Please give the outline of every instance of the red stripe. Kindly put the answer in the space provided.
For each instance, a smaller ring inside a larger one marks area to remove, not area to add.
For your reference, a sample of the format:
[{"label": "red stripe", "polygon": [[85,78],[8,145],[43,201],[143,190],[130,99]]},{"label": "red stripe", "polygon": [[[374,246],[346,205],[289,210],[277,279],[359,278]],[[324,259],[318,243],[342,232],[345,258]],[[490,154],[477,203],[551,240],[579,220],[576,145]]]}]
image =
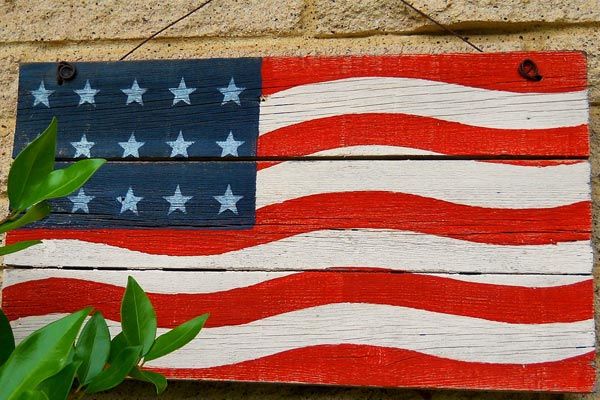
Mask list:
[{"label": "red stripe", "polygon": [[[533,209],[502,209],[468,206],[409,194],[385,192],[346,192],[314,195],[267,206],[257,210],[255,227],[245,230],[109,229],[25,229],[11,232],[7,237],[8,244],[23,240],[40,239],[76,239],[97,243],[102,243],[152,254],[185,255],[204,255],[219,254],[275,241],[300,234],[325,229],[351,229],[360,228],[404,230],[449,237],[481,243],[514,245],[537,244],[548,244],[567,241],[588,240],[590,236],[591,216],[591,203],[586,201],[553,208]],[[390,210],[394,210],[394,218],[390,218]]]},{"label": "red stripe", "polygon": [[498,364],[456,361],[406,350],[360,345],[343,344],[314,346],[284,352],[258,359],[219,367],[196,369],[152,369],[166,375],[170,378],[272,382],[299,382],[303,383],[390,387],[478,389],[485,390],[517,390],[571,392],[589,392],[593,390],[595,375],[593,364],[594,352],[560,361],[531,364]]},{"label": "red stripe", "polygon": [[377,145],[398,146],[425,150],[448,155],[475,156],[542,156],[587,157],[589,153],[588,126],[584,125],[573,127],[534,130],[516,129],[497,129],[476,127],[424,117],[399,114],[351,114],[312,120],[278,129],[259,137],[257,153],[259,157],[277,156],[282,157],[296,157],[309,155],[323,150],[338,149],[342,152],[344,147],[363,145]]},{"label": "red stripe", "polygon": [[[173,327],[206,312],[212,314],[206,325],[212,327],[243,324],[280,314],[328,304],[343,303],[363,303],[392,305],[510,323],[533,324],[580,321],[593,318],[593,291],[592,280],[556,287],[533,288],[468,282],[441,277],[404,273],[331,272],[305,272],[277,278],[246,287],[211,293],[165,294],[150,293],[149,296],[156,310],[160,327]],[[26,316],[73,312],[87,306],[93,306],[111,320],[120,321],[120,302],[124,289],[118,286],[79,279],[49,278],[7,286],[3,292],[3,309],[11,321]]]},{"label": "red stripe", "polygon": [[[295,86],[347,78],[373,76],[400,77],[433,80],[481,88],[517,92],[552,93],[584,90],[586,86],[586,61],[584,53],[578,52],[518,52],[514,53],[460,54],[426,55],[310,57],[276,58],[262,58],[262,79],[263,95],[269,95]],[[537,65],[544,80],[537,82],[527,81],[518,74],[519,64],[526,58],[533,60]]]}]

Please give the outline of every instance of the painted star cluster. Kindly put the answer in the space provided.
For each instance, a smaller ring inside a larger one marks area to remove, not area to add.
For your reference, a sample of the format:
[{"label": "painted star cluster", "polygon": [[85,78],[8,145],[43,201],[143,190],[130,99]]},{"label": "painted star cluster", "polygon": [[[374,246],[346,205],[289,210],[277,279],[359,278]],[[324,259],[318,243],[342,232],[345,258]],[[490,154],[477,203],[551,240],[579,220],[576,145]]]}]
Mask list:
[{"label": "painted star cluster", "polygon": [[87,158],[104,158],[110,160],[82,188],[65,198],[52,200],[53,213],[40,224],[44,226],[75,226],[87,229],[138,228],[244,229],[254,224],[255,218],[257,163],[247,160],[257,154],[262,90],[261,60],[249,58],[232,60],[213,60],[143,61],[132,63],[78,63],[75,79],[59,83],[54,79],[56,65],[52,63],[38,63],[23,67],[21,77],[16,140],[14,148],[17,153],[34,139],[37,132],[43,131],[52,117],[58,118],[57,160],[68,163]]},{"label": "painted star cluster", "polygon": [[[163,204],[167,215],[179,212],[185,214],[187,213],[186,205],[194,196],[184,194],[179,184],[177,184],[173,194],[168,196],[162,196],[166,203]],[[134,189],[130,186],[124,194],[116,197],[115,207],[118,208],[118,214],[125,214],[129,212],[135,215],[139,215],[138,204],[144,201],[145,197],[136,195]],[[218,214],[229,212],[235,215],[238,215],[237,203],[245,197],[242,195],[236,195],[233,191],[231,185],[228,184],[225,192],[221,195],[216,195],[210,196],[218,203],[219,207]],[[72,204],[71,213],[75,213],[80,212],[90,214],[90,205],[97,196],[87,195],[83,187],[75,194],[67,198]],[[148,201],[155,201],[154,198]]]},{"label": "painted star cluster", "polygon": [[[197,88],[186,85],[185,78],[182,76],[177,86],[168,88],[173,97],[172,105],[174,106],[180,103],[191,105],[192,101],[190,96],[197,91]],[[143,97],[150,89],[141,87],[136,77],[130,87],[120,89],[124,96],[123,100],[127,106],[134,103],[144,106],[144,101]],[[236,85],[234,77],[232,77],[226,87],[218,87],[217,89],[222,95],[222,105],[232,102],[241,107],[241,102],[240,95],[247,89]],[[41,105],[51,109],[51,96],[57,91],[46,89],[46,82],[42,80],[37,88],[29,91],[33,99],[33,107]],[[73,90],[79,97],[78,107],[85,104],[95,105],[97,96],[101,90],[92,86],[92,84],[88,78],[82,88]]]},{"label": "painted star cluster", "polygon": [[[96,154],[94,147],[103,138],[92,131],[81,132],[80,140],[69,141],[73,158],[103,156],[103,154]],[[123,135],[122,140],[116,141],[122,152],[121,158],[139,158],[144,156],[144,146],[147,142],[143,140],[147,135],[143,132],[130,132],[127,136]],[[239,157],[238,149],[247,142],[236,138],[236,133],[231,129],[227,135],[218,140],[213,141],[210,149],[205,149],[204,152],[214,152],[222,157]],[[164,148],[170,157],[189,157],[188,149],[196,144],[196,140],[186,139],[186,134],[182,128],[172,133],[173,137],[177,131],[176,139],[170,140],[164,140]],[[150,89],[141,85],[136,77],[129,87],[120,89],[124,106],[145,107],[144,97]],[[236,106],[242,106],[242,100],[240,96],[247,88],[236,85],[234,77],[233,76],[225,86],[214,88],[221,98],[221,106],[232,104]],[[192,105],[193,95],[197,90],[197,88],[186,85],[185,77],[181,77],[177,86],[168,88],[172,98],[172,107],[179,106]],[[86,79],[82,88],[72,90],[78,97],[77,107],[86,106],[97,107],[97,97],[101,95],[101,90],[95,87],[90,79]],[[33,101],[33,107],[41,107],[52,108],[52,97],[57,90],[48,90],[43,79],[37,88],[30,91]]]}]

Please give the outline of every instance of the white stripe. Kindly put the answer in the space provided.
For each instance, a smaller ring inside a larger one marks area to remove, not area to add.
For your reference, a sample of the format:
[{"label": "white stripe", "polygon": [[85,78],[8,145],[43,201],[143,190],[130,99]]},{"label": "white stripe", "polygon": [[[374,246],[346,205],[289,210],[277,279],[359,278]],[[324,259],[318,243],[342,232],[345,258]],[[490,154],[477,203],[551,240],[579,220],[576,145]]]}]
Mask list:
[{"label": "white stripe", "polygon": [[78,267],[148,269],[170,268],[187,269],[267,270],[277,271],[314,269],[318,270],[336,267],[371,267],[416,272],[442,272],[542,274],[590,274],[593,263],[593,256],[590,241],[564,242],[553,245],[492,245],[403,231],[363,230],[328,230],[312,232],[257,246],[218,255],[200,256],[179,256],[153,255],[112,246],[75,240],[44,240],[42,244],[4,257],[7,265],[42,267]]},{"label": "white stripe", "polygon": [[440,119],[475,126],[504,129],[543,129],[582,125],[588,123],[587,91],[556,93],[521,93],[484,89],[421,79],[382,77],[360,77],[309,84],[298,86],[270,95],[261,103],[259,130],[261,135],[283,127],[315,119],[348,114],[371,113],[400,113]]},{"label": "white stripe", "polygon": [[592,280],[591,275],[536,275],[514,274],[426,274],[422,275],[434,276],[468,282],[518,287],[530,287],[537,288],[554,287],[573,284]]},{"label": "white stripe", "polygon": [[175,294],[182,293],[212,293],[251,286],[263,282],[295,274],[295,272],[236,272],[214,271],[147,271],[133,270],[119,271],[50,269],[52,268],[34,269],[4,269],[3,288],[22,283],[49,278],[68,278],[85,280],[122,287],[126,287],[128,275],[134,277],[143,289],[149,293]]},{"label": "white stripe", "polygon": [[[45,268],[40,269],[8,269],[4,270],[3,288],[18,284],[51,278],[65,278],[85,280],[122,287],[126,286],[127,276],[133,276],[147,293],[177,294],[182,293],[212,293],[246,287],[291,275],[300,274],[296,272],[230,271],[164,271],[150,270],[146,271],[134,270],[119,271],[89,270],[72,270]],[[519,287],[557,287],[591,280],[590,275],[546,275],[480,274],[476,275],[456,274],[418,274],[426,276],[431,276],[459,281]],[[375,272],[363,272],[366,274]]]},{"label": "white stripe", "polygon": [[295,198],[325,193],[359,191],[382,191],[399,192],[443,200],[464,205],[498,208],[537,208],[552,207],[590,200],[590,168],[587,162],[573,164],[539,167],[472,161],[437,161],[340,160],[336,161],[288,161],[257,172],[256,209]]},{"label": "white stripe", "polygon": [[[175,368],[201,368],[232,364],[276,354],[284,351],[315,345],[352,344],[387,347],[411,350],[434,356],[463,361],[508,364],[526,364],[556,361],[587,353],[594,350],[594,319],[568,323],[528,324],[513,324],[386,305],[340,303],[316,307],[273,316],[246,324],[203,329],[199,336],[182,349],[163,358],[150,362],[147,366]],[[39,317],[27,317],[12,322],[16,337],[19,341],[33,330],[61,316],[56,314]],[[118,324],[113,322],[112,335],[119,331]],[[166,329],[159,329],[158,335],[164,333]]]},{"label": "white stripe", "polygon": [[351,146],[341,147],[319,151],[314,153],[303,155],[306,156],[322,157],[331,156],[389,156],[398,155],[402,156],[413,155],[442,155],[444,154],[417,148],[387,145],[357,145],[355,146]]}]

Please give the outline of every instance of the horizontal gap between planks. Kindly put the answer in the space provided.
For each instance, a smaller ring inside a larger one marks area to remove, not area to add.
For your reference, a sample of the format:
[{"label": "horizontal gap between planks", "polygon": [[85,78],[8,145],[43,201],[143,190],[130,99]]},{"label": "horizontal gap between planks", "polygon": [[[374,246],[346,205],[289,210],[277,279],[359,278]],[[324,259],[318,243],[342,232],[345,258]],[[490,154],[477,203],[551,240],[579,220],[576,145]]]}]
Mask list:
[{"label": "horizontal gap between planks", "polygon": [[[287,157],[272,156],[252,157],[233,157],[229,158],[213,157],[167,157],[145,158],[99,157],[111,162],[136,163],[145,162],[149,163],[156,162],[263,162],[310,161],[344,161],[367,160],[380,160],[399,161],[410,160],[423,161],[434,160],[441,161],[445,160],[454,161],[514,160],[588,160],[590,156],[574,155],[569,156],[539,155],[476,155],[472,156],[466,155],[459,156],[447,155],[405,155],[371,156],[348,156],[341,155],[337,156],[309,156]],[[79,161],[86,158],[56,158],[56,162],[72,162]]]},{"label": "horizontal gap between planks", "polygon": [[346,269],[342,268],[328,269],[279,269],[275,270],[267,269],[204,269],[182,268],[134,268],[130,267],[126,268],[108,267],[104,268],[84,267],[86,266],[76,267],[70,266],[66,267],[46,266],[48,267],[41,266],[5,265],[0,271],[5,270],[31,269],[40,270],[63,270],[86,271],[157,271],[180,272],[194,273],[201,272],[212,272],[216,273],[229,272],[235,273],[240,272],[261,272],[270,273],[291,272],[332,273],[330,272],[351,273],[381,273],[404,274],[435,274],[458,275],[472,276],[485,275],[493,275],[528,276],[532,275],[547,276],[581,276],[583,277],[592,276],[592,272],[588,273],[550,273],[544,272],[536,273],[530,272],[526,273],[488,272],[483,273],[467,272],[450,272],[442,270],[435,270],[424,272],[419,272],[407,270],[403,271],[378,269],[359,270],[350,268]]}]

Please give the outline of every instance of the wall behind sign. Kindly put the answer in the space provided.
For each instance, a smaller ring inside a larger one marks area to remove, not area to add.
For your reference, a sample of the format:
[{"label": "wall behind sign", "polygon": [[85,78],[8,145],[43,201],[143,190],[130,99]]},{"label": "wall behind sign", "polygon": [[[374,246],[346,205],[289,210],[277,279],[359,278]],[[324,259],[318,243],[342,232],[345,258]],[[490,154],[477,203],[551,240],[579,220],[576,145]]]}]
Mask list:
[{"label": "wall behind sign", "polygon": [[[136,52],[130,59],[160,59],[278,55],[327,55],[467,52],[474,51],[456,38],[438,34],[428,21],[416,15],[396,0],[214,0],[211,5],[168,31]],[[82,60],[116,60],[149,34],[196,6],[197,2],[177,0],[167,2],[154,0],[105,0],[101,2],[88,1],[76,3],[53,0],[5,0],[0,3],[0,185],[5,188],[13,139],[17,89],[18,63],[23,61]],[[594,221],[598,219],[600,172],[600,48],[600,3],[596,0],[508,0],[504,1],[474,0],[467,2],[447,0],[413,0],[414,4],[449,26],[460,30],[485,51],[548,50],[576,49],[587,51],[591,102],[592,177],[594,196]],[[412,399],[431,398],[437,400],[472,399],[560,399],[558,395],[520,395],[449,392],[420,393],[415,391],[310,387],[282,385],[172,382],[163,399],[308,399],[313,400],[346,399]],[[99,395],[95,399],[123,399],[152,398],[152,388],[131,383],[109,394]],[[4,212],[7,206],[6,193],[0,193],[0,211]],[[600,228],[594,223],[594,246],[598,249]],[[600,398],[598,394],[586,398]],[[583,398],[569,395],[569,399]]]}]

